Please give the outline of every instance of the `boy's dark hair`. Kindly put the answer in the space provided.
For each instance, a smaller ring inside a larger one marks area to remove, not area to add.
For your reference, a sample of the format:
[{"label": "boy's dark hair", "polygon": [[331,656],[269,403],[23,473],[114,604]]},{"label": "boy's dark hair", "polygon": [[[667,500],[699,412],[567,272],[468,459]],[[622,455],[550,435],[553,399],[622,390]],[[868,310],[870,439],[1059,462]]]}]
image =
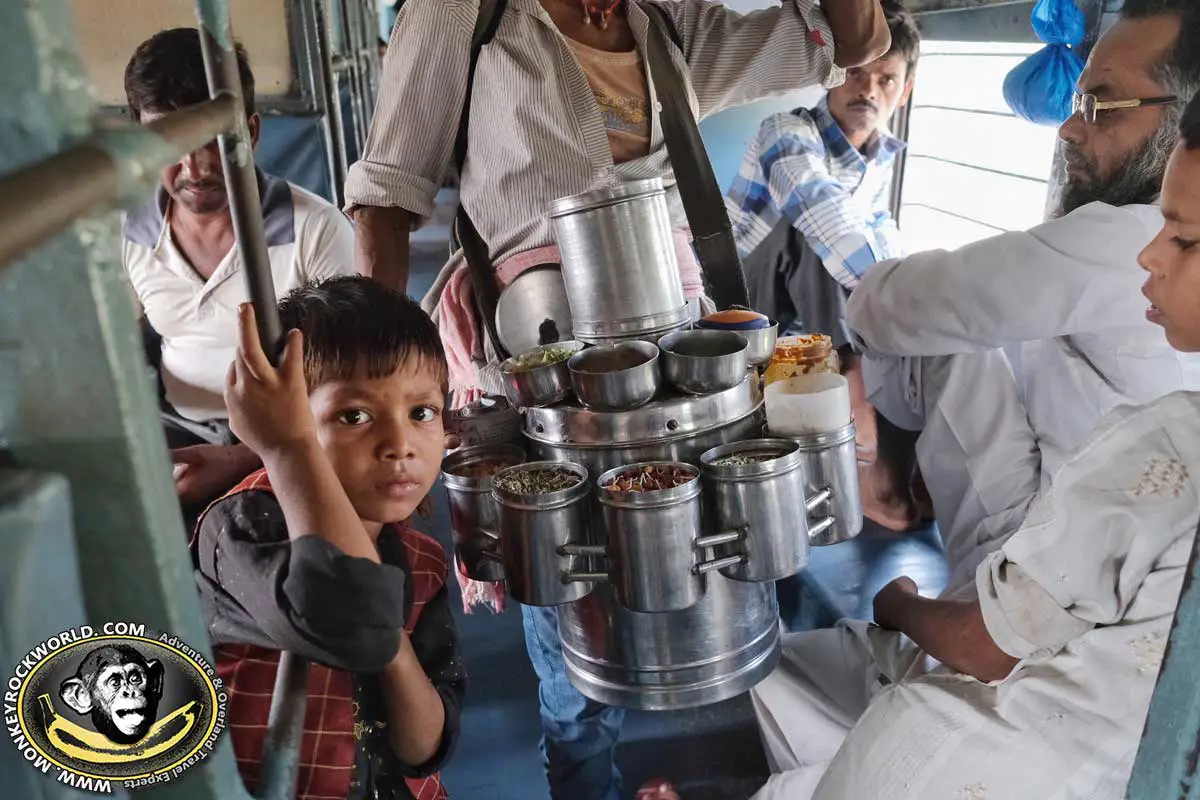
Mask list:
[{"label": "boy's dark hair", "polygon": [[299,329],[304,337],[304,371],[309,389],[333,380],[348,380],[353,378],[359,365],[365,363],[369,378],[381,378],[395,373],[410,358],[415,356],[436,372],[444,387],[449,373],[447,361],[437,328],[420,306],[405,295],[369,278],[356,276],[341,276],[306,284],[291,291],[280,302],[279,309],[283,330]]},{"label": "boy's dark hair", "polygon": [[1191,99],[1184,111],[1180,127],[1180,135],[1186,149],[1191,150],[1200,148],[1200,92]]},{"label": "boy's dark hair", "polygon": [[918,24],[914,16],[897,0],[884,0],[881,4],[891,35],[891,47],[884,57],[895,55],[902,55],[906,64],[906,77],[911,78],[916,68],[921,48],[921,37]]},{"label": "boy's dark hair", "polygon": [[[1143,19],[1166,14],[1176,14],[1180,16],[1181,25],[1177,39],[1158,69],[1156,78],[1169,92],[1183,101],[1194,96],[1200,89],[1200,3],[1195,0],[1126,0],[1120,12],[1121,18],[1131,20]],[[1167,107],[1168,117],[1179,114],[1178,107]]]},{"label": "boy's dark hair", "polygon": [[[199,30],[195,28],[175,28],[159,32],[140,45],[126,66],[124,84],[130,115],[135,122],[140,120],[143,112],[165,113],[201,103],[210,99]],[[246,52],[242,45],[234,43],[247,119],[255,113],[255,87],[254,78]]]}]

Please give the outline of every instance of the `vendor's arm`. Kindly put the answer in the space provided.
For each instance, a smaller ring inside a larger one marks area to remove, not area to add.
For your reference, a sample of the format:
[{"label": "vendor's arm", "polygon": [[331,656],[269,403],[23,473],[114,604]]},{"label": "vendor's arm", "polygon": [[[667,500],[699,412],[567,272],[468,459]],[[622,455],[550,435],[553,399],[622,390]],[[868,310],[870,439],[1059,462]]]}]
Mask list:
[{"label": "vendor's arm", "polygon": [[402,773],[410,777],[421,777],[438,771],[449,758],[457,741],[466,682],[466,677],[445,586],[425,606],[411,637],[402,634],[400,650],[381,677],[384,701],[388,720],[388,742]]},{"label": "vendor's arm", "polygon": [[[657,4],[672,20],[680,39],[702,119],[722,109],[819,85],[827,87],[840,85],[845,77],[841,66],[864,63],[884,53],[891,39],[877,0],[834,0],[839,9],[831,16],[809,0],[783,0],[782,4],[742,14],[717,3],[688,0],[684,2],[661,2]],[[882,26],[881,38],[875,26]]]},{"label": "vendor's arm", "polygon": [[1019,661],[1004,652],[989,635],[978,600],[937,600],[919,597],[915,583],[905,576],[885,586],[874,599],[875,619],[880,626],[904,633],[933,658],[957,671],[987,682],[1004,679]]},{"label": "vendor's arm", "polygon": [[1011,343],[1089,332],[1141,319],[1148,304],[1139,291],[1145,276],[1136,263],[1138,253],[1161,227],[1161,216],[1156,206],[1115,207],[1096,203],[1026,231],[1005,233],[952,251],[930,251],[875,265],[851,296],[847,308],[848,322],[870,351],[883,356],[928,356],[975,352]]},{"label": "vendor's arm", "polygon": [[831,276],[847,289],[854,289],[865,273],[878,262],[900,255],[898,236],[890,214],[874,212],[831,176],[826,163],[826,149],[815,124],[801,121],[792,114],[769,118],[764,124],[756,150],[772,201],[802,234]]},{"label": "vendor's arm", "polygon": [[409,273],[409,237],[412,229],[433,214],[437,194],[450,167],[467,79],[470,45],[478,14],[478,3],[471,0],[408,0],[400,11],[391,35],[391,57],[384,59],[374,116],[363,154],[348,172],[345,188],[347,209],[356,223],[357,257],[360,271],[400,291],[406,290]]},{"label": "vendor's arm", "polygon": [[879,0],[827,0],[821,5],[832,32],[835,43],[835,63],[841,68],[850,68],[865,65],[883,56],[891,47],[891,35]]}]

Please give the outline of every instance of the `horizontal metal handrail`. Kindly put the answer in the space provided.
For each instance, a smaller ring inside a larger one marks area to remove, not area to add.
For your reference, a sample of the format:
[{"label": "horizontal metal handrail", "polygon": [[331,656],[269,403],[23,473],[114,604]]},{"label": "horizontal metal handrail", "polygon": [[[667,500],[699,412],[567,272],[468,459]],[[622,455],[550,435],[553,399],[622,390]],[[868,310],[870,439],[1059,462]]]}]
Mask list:
[{"label": "horizontal metal handrail", "polygon": [[[146,171],[167,166],[169,161],[159,164],[150,163],[163,143],[147,137],[142,145],[135,141],[130,153],[114,154],[99,134],[95,139],[84,142],[35,164],[0,178],[0,269],[67,228],[76,221],[120,199],[127,186],[123,186],[121,159],[136,159]],[[233,129],[242,111],[239,99],[227,95],[171,113],[144,126],[164,140],[177,158],[204,145],[218,135]]]}]

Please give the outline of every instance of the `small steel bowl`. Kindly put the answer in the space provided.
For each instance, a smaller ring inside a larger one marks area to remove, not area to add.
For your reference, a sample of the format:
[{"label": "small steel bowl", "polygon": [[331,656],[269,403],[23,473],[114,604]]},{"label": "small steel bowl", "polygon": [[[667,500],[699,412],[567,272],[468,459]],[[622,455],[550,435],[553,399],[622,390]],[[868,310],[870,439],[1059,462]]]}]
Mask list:
[{"label": "small steel bowl", "polygon": [[770,325],[764,328],[740,330],[736,332],[740,334],[748,341],[747,361],[751,367],[759,367],[770,362],[773,357],[778,335],[778,323],[774,320],[770,320]]},{"label": "small steel bowl", "polygon": [[570,356],[556,362],[527,369],[517,369],[521,360],[535,354],[552,350],[564,350],[573,355],[584,349],[585,345],[581,342],[571,340],[540,346],[503,361],[500,366],[506,397],[515,408],[545,407],[553,405],[564,400],[571,390],[571,379],[567,366]]},{"label": "small steel bowl", "polygon": [[658,363],[660,350],[656,345],[640,341],[629,341],[610,345],[592,347],[575,354],[568,362],[571,384],[578,399],[588,408],[600,411],[621,411],[639,407],[650,401],[657,392],[660,382]]},{"label": "small steel bowl", "polygon": [[749,344],[742,332],[697,329],[674,333],[662,338],[658,344],[663,356],[663,370],[666,380],[676,388],[688,394],[701,395],[719,392],[735,387],[745,380],[748,369]]}]

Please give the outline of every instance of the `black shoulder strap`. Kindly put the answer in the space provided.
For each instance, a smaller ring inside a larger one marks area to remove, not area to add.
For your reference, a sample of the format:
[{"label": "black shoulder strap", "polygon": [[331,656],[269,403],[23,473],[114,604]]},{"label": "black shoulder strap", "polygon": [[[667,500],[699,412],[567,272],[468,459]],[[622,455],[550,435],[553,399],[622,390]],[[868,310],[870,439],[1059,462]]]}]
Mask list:
[{"label": "black shoulder strap", "polygon": [[694,246],[709,293],[718,308],[724,309],[736,306],[748,307],[748,291],[724,201],[688,100],[688,82],[670,58],[669,47],[671,43],[684,52],[678,32],[664,10],[654,2],[643,2],[639,4],[653,23],[647,44],[648,71],[654,79],[664,137],[682,202],[692,233]]},{"label": "black shoulder strap", "polygon": [[466,89],[455,146],[455,166],[460,175],[464,164],[467,151],[470,105],[476,68],[481,49],[492,41],[498,28],[507,5],[507,0],[480,0],[480,10],[472,38],[469,61]]},{"label": "black shoulder strap", "polygon": [[[490,259],[488,248],[460,201],[456,214],[455,237],[463,250],[482,328],[490,339],[493,349],[502,357],[508,355],[500,341],[495,323],[499,291]],[[476,68],[481,49],[493,39],[507,6],[507,0],[480,0],[480,13],[472,39],[466,87],[455,144],[455,166],[460,182],[467,155],[470,108]]]}]

